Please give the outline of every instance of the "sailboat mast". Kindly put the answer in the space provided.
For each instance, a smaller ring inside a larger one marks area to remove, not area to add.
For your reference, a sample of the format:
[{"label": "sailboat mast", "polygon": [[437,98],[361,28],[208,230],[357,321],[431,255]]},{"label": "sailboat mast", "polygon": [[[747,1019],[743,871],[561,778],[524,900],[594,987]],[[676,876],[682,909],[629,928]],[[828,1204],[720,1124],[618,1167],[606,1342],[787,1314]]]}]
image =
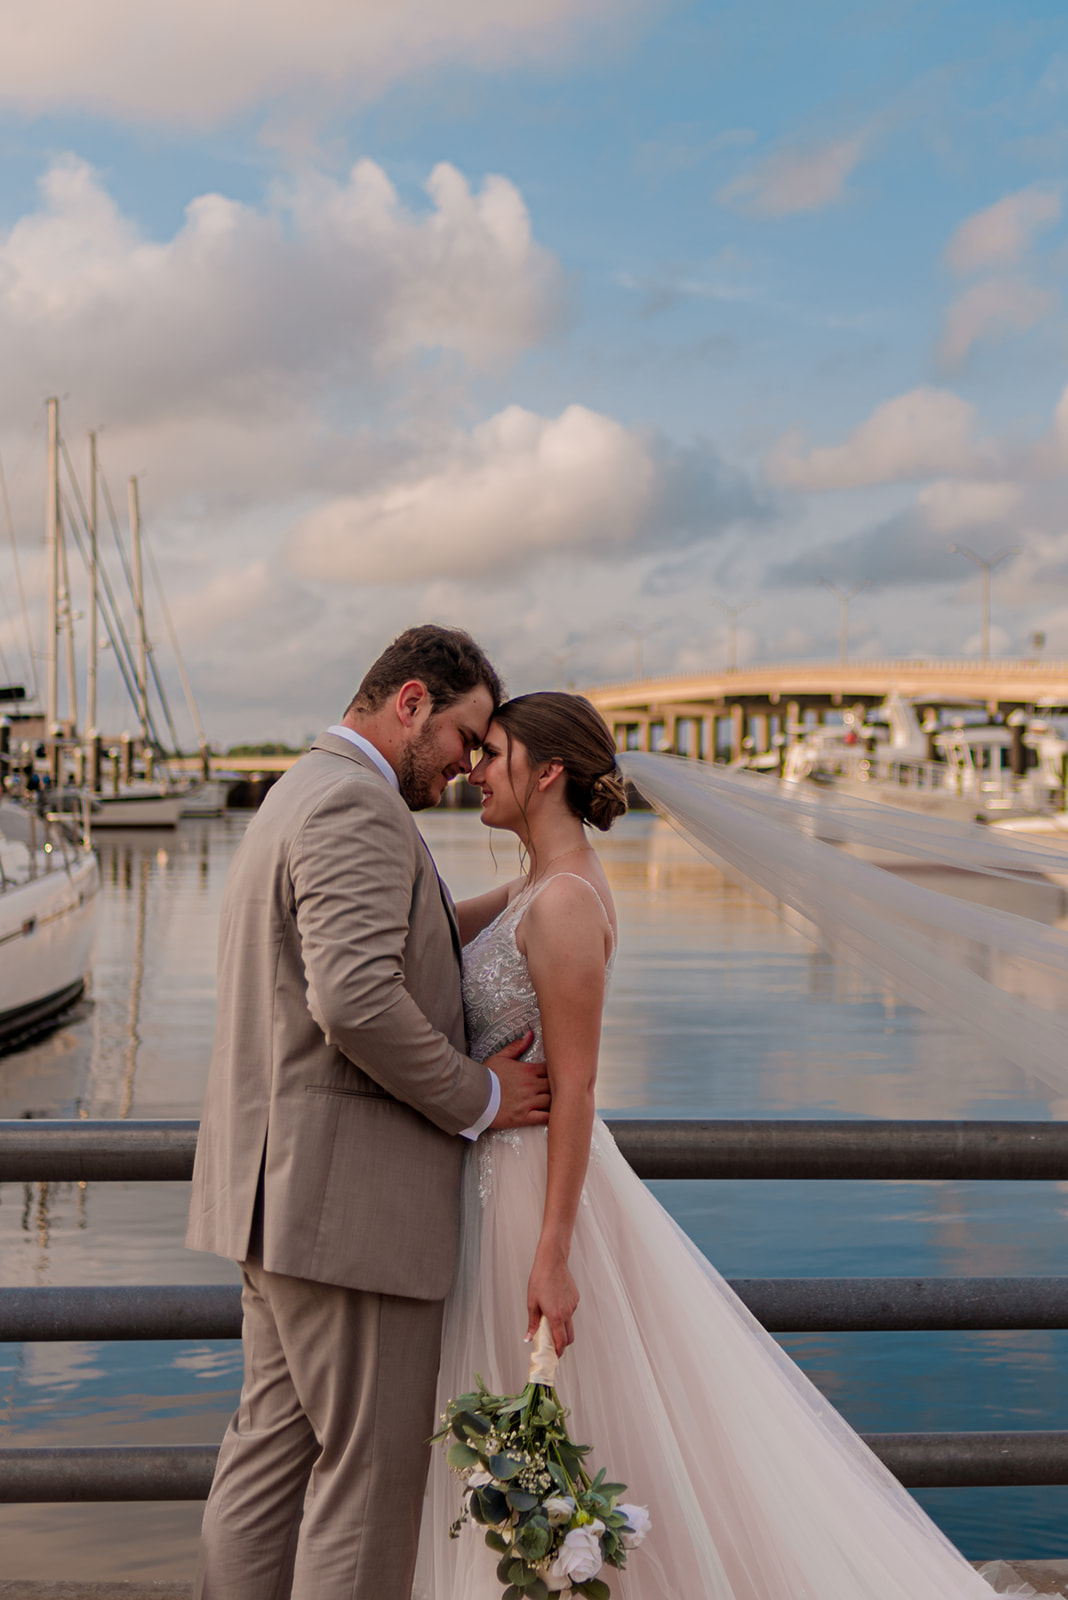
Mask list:
[{"label": "sailboat mast", "polygon": [[128,481],[128,496],[132,546],[133,585],[138,634],[137,676],[138,716],[140,721],[143,746],[147,751],[149,744],[147,693],[148,647],[145,623],[141,536],[140,531],[138,481],[136,476],[131,476]]},{"label": "sailboat mast", "polygon": [[60,731],[58,723],[58,602],[59,578],[59,398],[51,398],[47,401],[48,417],[48,479],[46,532],[48,577],[46,657],[46,700],[45,735],[53,781],[58,782],[59,756],[57,741]]},{"label": "sailboat mast", "polygon": [[77,685],[74,640],[74,622],[73,599],[70,584],[66,537],[63,521],[61,516],[58,525],[61,584],[59,611],[59,622],[64,634],[66,662],[67,692],[67,735],[72,738],[76,737],[77,720]]},{"label": "sailboat mast", "polygon": [[96,432],[90,431],[89,436],[88,528],[90,561],[89,580],[89,591],[86,729],[86,767],[89,788],[95,792],[100,789],[100,763],[98,742],[98,658],[99,582],[98,519]]}]

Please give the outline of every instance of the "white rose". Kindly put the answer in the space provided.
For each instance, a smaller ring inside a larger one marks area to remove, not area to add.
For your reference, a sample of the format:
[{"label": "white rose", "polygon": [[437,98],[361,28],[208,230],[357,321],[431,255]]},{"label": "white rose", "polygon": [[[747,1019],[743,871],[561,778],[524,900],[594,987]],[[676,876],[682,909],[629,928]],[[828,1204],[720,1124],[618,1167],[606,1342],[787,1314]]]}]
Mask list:
[{"label": "white rose", "polygon": [[572,1497],[555,1495],[543,1502],[543,1507],[551,1526],[557,1526],[570,1521],[575,1511],[575,1502]]},{"label": "white rose", "polygon": [[650,1529],[651,1523],[650,1514],[647,1507],[621,1503],[614,1508],[627,1519],[627,1526],[621,1533],[622,1541],[626,1549],[634,1549],[641,1545]]},{"label": "white rose", "polygon": [[572,1529],[566,1534],[563,1544],[550,1570],[552,1578],[562,1578],[573,1583],[585,1582],[595,1577],[602,1565],[602,1555],[598,1535],[595,1529],[603,1525],[592,1523],[584,1526]]},{"label": "white rose", "polygon": [[479,1488],[492,1484],[496,1482],[492,1474],[485,1470],[480,1468],[469,1473],[467,1477],[467,1482],[470,1487],[475,1488]]}]

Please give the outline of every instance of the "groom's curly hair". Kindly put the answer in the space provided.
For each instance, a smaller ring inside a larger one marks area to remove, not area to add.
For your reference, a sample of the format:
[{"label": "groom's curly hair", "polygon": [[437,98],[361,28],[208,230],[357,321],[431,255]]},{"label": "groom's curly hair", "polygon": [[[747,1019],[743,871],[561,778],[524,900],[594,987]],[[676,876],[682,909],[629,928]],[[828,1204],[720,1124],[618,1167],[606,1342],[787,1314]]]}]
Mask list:
[{"label": "groom's curly hair", "polygon": [[504,690],[499,676],[478,644],[463,630],[432,624],[424,624],[407,629],[392,642],[367,672],[346,711],[375,712],[408,681],[415,679],[426,685],[435,713],[448,708],[480,685],[486,688],[492,698],[494,710],[500,705]]}]

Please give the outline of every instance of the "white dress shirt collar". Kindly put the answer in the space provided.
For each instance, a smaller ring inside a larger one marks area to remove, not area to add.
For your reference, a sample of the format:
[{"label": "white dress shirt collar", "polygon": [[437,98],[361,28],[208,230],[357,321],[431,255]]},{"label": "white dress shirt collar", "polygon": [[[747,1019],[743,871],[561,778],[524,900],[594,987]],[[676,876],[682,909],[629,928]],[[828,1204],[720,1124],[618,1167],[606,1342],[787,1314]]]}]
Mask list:
[{"label": "white dress shirt collar", "polygon": [[396,773],[384,755],[369,741],[354,730],[344,725],[331,725],[326,732],[347,740],[366,754],[374,763],[394,789],[399,791],[399,781]]}]

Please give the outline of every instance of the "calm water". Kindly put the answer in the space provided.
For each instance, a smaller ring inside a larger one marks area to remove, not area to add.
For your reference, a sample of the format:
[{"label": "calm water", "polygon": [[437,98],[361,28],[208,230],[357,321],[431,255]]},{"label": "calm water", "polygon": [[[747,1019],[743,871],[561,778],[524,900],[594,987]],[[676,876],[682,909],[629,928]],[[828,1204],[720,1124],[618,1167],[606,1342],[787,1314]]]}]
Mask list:
[{"label": "calm water", "polygon": [[[1043,1087],[819,952],[689,851],[664,825],[636,814],[599,844],[617,897],[622,941],[605,1026],[599,1099],[606,1114],[679,1116],[1044,1117],[1067,1114]],[[184,824],[176,836],[105,838],[100,846],[104,894],[91,1000],[44,1043],[0,1060],[0,1116],[189,1117],[199,1112],[213,1025],[215,922],[225,871],[248,818]],[[1065,1198],[1062,1185],[693,1183],[656,1185],[662,1200],[727,1276],[1057,1273],[1064,1270]],[[870,1430],[1068,1427],[1068,1335],[849,1335],[790,1338],[786,1346],[855,1425]],[[6,1445],[218,1440],[240,1384],[239,1351],[233,1344],[80,1344],[0,1346],[0,1433]],[[0,1186],[0,1285],[231,1281],[233,1265],[183,1250],[186,1185],[9,1186]],[[190,1576],[199,1506],[0,1507],[0,1578]],[[929,1510],[971,1558],[1062,1554],[1068,1490],[942,1491],[922,1496]],[[421,820],[442,872],[459,898],[488,885],[496,871],[512,876],[514,853],[498,840],[496,869],[477,817],[442,813]],[[1033,912],[1050,921],[1068,914],[1062,892],[1037,889]]]}]

